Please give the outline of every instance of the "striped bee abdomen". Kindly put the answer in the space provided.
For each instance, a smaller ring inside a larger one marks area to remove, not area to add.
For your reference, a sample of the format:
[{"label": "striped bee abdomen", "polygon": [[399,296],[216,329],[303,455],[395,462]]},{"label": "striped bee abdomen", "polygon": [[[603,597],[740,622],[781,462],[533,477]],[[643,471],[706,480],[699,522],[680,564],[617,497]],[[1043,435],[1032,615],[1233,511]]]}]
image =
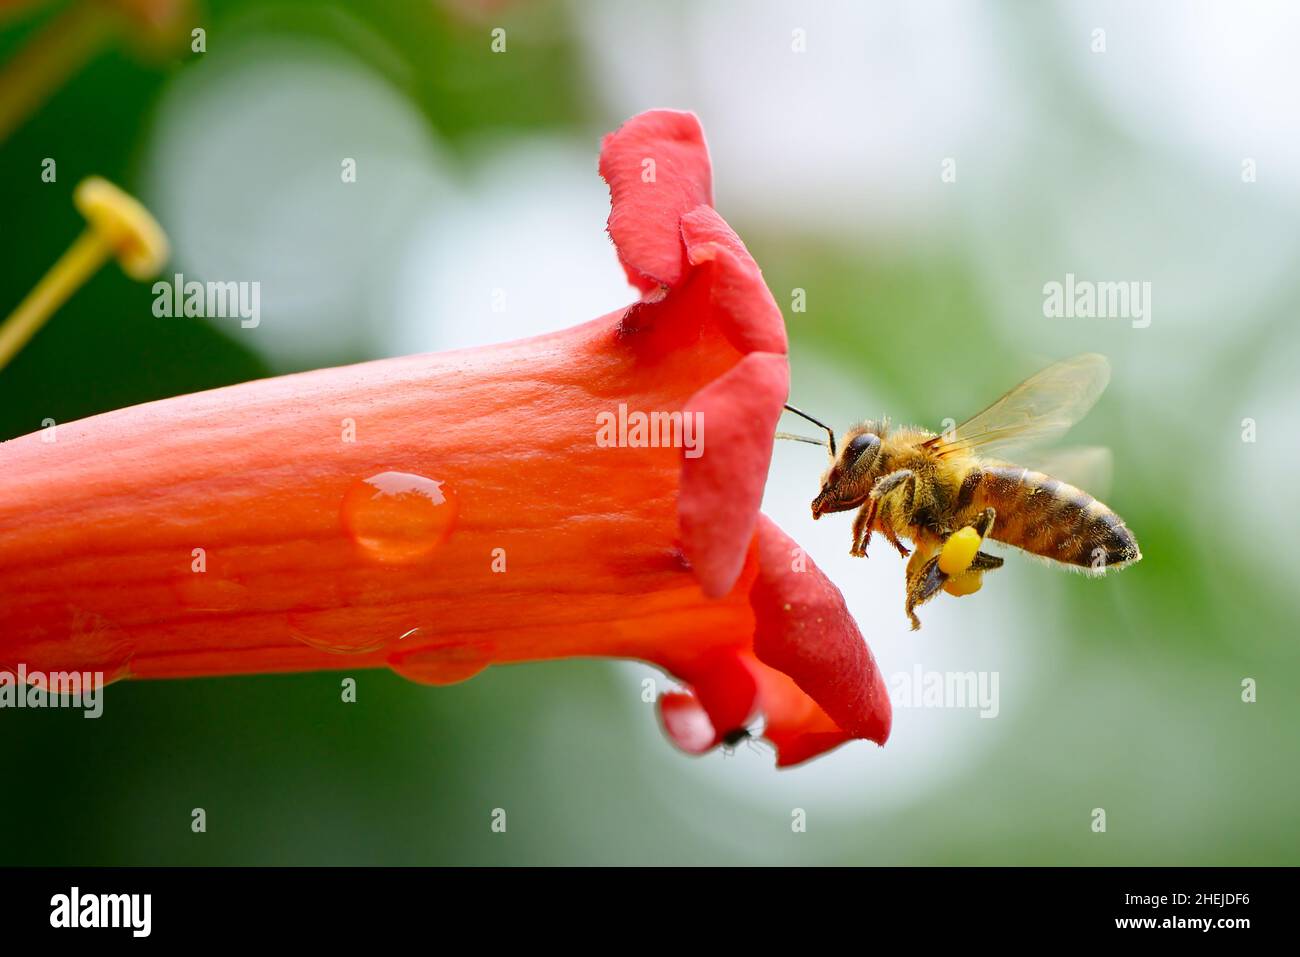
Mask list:
[{"label": "striped bee abdomen", "polygon": [[995,508],[997,513],[991,537],[1042,557],[1097,573],[1132,563],[1142,557],[1135,537],[1114,511],[1084,491],[1042,473],[1014,466],[990,466],[981,468],[979,483],[973,489],[972,504],[977,512],[987,506]]}]

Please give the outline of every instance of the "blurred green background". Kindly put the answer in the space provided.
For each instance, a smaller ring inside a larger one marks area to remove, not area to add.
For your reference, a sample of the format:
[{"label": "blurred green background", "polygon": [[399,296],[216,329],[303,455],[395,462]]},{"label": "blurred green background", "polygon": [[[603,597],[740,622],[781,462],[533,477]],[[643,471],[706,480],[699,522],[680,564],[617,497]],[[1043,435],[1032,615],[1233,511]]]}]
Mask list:
[{"label": "blurred green background", "polygon": [[[777,448],[765,506],[842,588],[885,672],[997,671],[1000,712],[899,707],[887,748],[857,742],[802,768],[776,773],[767,754],[686,758],[665,742],[641,693],[642,665],[581,661],[494,668],[459,686],[433,690],[380,671],[358,673],[358,703],[340,703],[340,673],[113,685],[99,721],[68,711],[0,711],[0,819],[7,824],[0,864],[707,864],[1300,864],[1300,665],[1295,564],[1300,271],[1300,115],[1294,111],[1300,16],[1294,9],[1231,4],[692,3],[231,1],[180,12],[178,45],[143,44],[131,20],[0,145],[0,312],[14,306],[80,229],[70,190],[81,177],[98,172],[143,196],[175,240],[174,268],[189,278],[262,281],[262,324],[153,318],[151,290],[108,267],[0,375],[0,438],[153,399],[299,369],[516,337],[585,320],[632,300],[603,230],[608,195],[595,170],[600,135],[646,107],[694,109],[710,138],[718,208],[749,245],[788,318],[796,403],[840,425],[880,412],[933,427],[968,415],[1049,360],[1088,350],[1111,356],[1113,384],[1077,437],[1115,450],[1114,488],[1103,496],[1139,534],[1145,561],[1099,582],[1014,559],[973,600],[936,600],[917,635],[904,630],[901,563],[878,545],[869,563],[848,559],[849,518],[811,524],[806,510],[823,463],[811,446]],[[1043,283],[1079,279],[1152,282],[1152,322],[1043,318]],[[0,63],[34,41],[70,5],[37,3],[0,15]],[[342,158],[357,160],[358,183],[340,186]],[[190,832],[193,807],[207,810],[207,834]],[[206,52],[190,52],[190,28],[206,30]],[[808,833],[791,833],[792,809],[807,811]],[[508,812],[508,833],[491,832],[493,808]],[[57,160],[57,182],[41,182],[44,158]],[[1241,702],[1245,678],[1258,682],[1258,702]],[[1107,832],[1092,832],[1092,809],[1106,809]],[[492,29],[505,29],[506,51],[492,52]]]}]

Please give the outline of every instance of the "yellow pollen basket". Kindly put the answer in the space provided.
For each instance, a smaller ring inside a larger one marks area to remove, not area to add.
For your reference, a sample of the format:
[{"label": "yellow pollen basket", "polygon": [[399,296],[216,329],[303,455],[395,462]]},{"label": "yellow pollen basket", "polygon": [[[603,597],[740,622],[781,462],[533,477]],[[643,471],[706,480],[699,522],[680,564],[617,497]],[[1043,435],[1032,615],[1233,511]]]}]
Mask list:
[{"label": "yellow pollen basket", "polygon": [[938,570],[951,577],[957,577],[966,572],[978,552],[982,542],[981,537],[973,527],[966,526],[951,535],[944,544],[938,562]]},{"label": "yellow pollen basket", "polygon": [[943,583],[943,590],[949,594],[958,597],[969,595],[979,591],[982,586],[982,580],[983,572],[979,570],[970,570],[949,579]]}]

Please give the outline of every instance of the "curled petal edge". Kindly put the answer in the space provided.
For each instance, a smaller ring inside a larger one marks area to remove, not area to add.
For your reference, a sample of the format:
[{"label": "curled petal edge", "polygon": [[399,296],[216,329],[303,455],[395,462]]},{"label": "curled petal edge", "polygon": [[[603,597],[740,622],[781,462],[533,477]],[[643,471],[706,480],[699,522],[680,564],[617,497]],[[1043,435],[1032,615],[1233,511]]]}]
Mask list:
[{"label": "curled petal edge", "polygon": [[[718,746],[727,732],[747,725],[736,718],[752,706],[749,714],[761,712],[765,720],[764,735],[777,749],[777,767],[792,767],[859,737],[884,745],[892,727],[892,711],[883,676],[845,605],[842,594],[775,523],[760,514],[755,542],[758,570],[748,595],[755,617],[753,654],[747,649],[716,653],[679,673],[691,688],[661,695],[660,711],[665,731],[678,748],[699,755]],[[745,669],[749,679],[738,674],[737,665]]]},{"label": "curled petal edge", "polygon": [[772,453],[773,435],[788,391],[789,371],[785,355],[753,351],[728,371],[695,394],[687,403],[687,412],[696,416],[697,428],[706,437],[701,456],[683,459],[678,503],[678,518],[683,550],[706,596],[716,599],[730,592],[740,575],[754,531]]},{"label": "curled petal edge", "polygon": [[599,168],[610,189],[612,205],[607,227],[629,281],[644,293],[679,283],[687,267],[679,230],[681,217],[694,207],[712,205],[712,172],[707,147],[699,121],[693,113],[656,109],[637,115],[603,138]]},{"label": "curled petal edge", "polygon": [[760,514],[758,534],[759,570],[749,596],[756,620],[754,651],[759,660],[790,677],[849,737],[869,739],[883,745],[888,738],[892,723],[892,710],[883,677],[838,588],[816,568],[795,542],[768,518]]}]

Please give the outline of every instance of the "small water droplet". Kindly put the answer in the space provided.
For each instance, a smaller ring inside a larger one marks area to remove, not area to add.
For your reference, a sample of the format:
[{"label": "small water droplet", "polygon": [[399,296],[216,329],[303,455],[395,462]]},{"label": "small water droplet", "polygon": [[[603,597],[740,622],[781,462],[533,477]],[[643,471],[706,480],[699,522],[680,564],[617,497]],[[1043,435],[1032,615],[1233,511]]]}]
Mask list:
[{"label": "small water droplet", "polygon": [[[340,639],[336,640],[312,637],[304,630],[291,624],[288,629],[290,635],[296,640],[317,650],[340,655],[353,655],[362,654],[378,650],[388,643],[387,639],[361,638],[356,640],[350,639]],[[289,616],[292,622],[294,616]]]},{"label": "small water droplet", "polygon": [[400,633],[395,622],[378,614],[359,619],[345,606],[315,610],[301,610],[290,612],[286,619],[288,633],[292,638],[314,649],[340,655],[360,655],[376,651],[395,641]]},{"label": "small water droplet", "polygon": [[101,615],[75,606],[67,606],[67,630],[48,640],[35,642],[26,648],[22,661],[6,662],[7,670],[16,676],[21,666],[29,676],[28,684],[40,684],[40,679],[30,680],[33,673],[78,672],[101,673],[103,686],[131,677],[130,663],[134,653],[132,645],[123,630]]},{"label": "small water droplet", "polygon": [[438,648],[425,648],[388,659],[389,667],[396,673],[409,680],[428,685],[447,685],[466,680],[481,672],[491,663],[491,650],[481,645],[457,645]]},{"label": "small water droplet", "polygon": [[348,534],[368,556],[382,562],[410,562],[428,555],[450,535],[458,510],[457,502],[447,483],[411,473],[389,471],[354,481],[345,493],[341,509],[341,521]]}]

